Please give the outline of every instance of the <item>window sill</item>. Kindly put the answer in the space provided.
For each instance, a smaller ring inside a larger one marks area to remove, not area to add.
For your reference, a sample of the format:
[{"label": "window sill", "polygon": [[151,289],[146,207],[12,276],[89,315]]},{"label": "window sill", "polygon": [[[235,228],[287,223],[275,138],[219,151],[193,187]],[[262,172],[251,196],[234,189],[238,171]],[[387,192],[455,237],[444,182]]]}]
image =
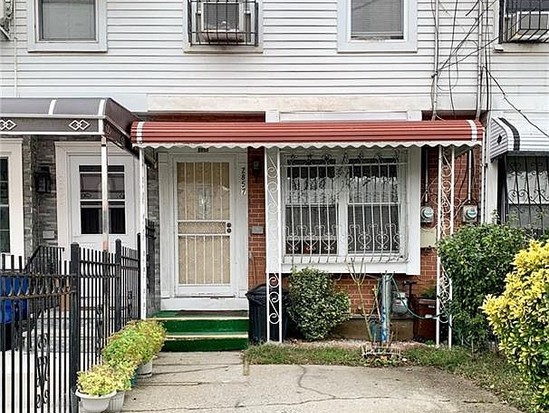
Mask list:
[{"label": "window sill", "polygon": [[[294,263],[288,263],[286,258],[282,266],[282,272],[286,273],[290,273],[295,270],[303,269],[308,267],[312,267],[331,273],[337,273],[346,274],[350,273],[350,265],[343,262],[339,262],[337,263],[316,261],[312,260],[308,261],[308,257],[301,262],[297,256]],[[375,261],[369,262],[365,260],[364,264],[357,263],[355,266],[357,271],[372,273],[377,273],[392,272],[413,275],[418,272],[410,266],[410,261],[379,262]]]},{"label": "window sill", "polygon": [[338,53],[417,53],[417,43],[414,41],[388,40],[358,40],[354,41],[338,42]]},{"label": "window sill", "polygon": [[221,53],[228,54],[259,54],[263,53],[263,46],[254,46],[220,45],[215,45],[213,44],[209,45],[205,44],[195,45],[186,44],[184,48],[184,53],[189,54],[217,54]]},{"label": "window sill", "polygon": [[29,41],[27,48],[28,53],[38,53],[43,52],[47,53],[51,52],[74,53],[103,53],[107,52],[107,45],[96,42],[35,42]]},{"label": "window sill", "polygon": [[499,43],[494,46],[494,51],[497,53],[545,53],[549,52],[549,43],[535,43],[525,42],[523,43]]}]

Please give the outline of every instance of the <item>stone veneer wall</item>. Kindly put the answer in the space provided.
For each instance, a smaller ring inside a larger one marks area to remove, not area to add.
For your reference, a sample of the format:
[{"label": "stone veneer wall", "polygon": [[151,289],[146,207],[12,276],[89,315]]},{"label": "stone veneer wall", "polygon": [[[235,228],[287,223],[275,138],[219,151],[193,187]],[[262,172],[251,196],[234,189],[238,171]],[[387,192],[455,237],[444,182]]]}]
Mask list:
[{"label": "stone veneer wall", "polygon": [[160,220],[159,199],[159,193],[158,170],[154,168],[149,168],[147,177],[148,193],[148,218],[154,223],[156,231],[155,248],[155,274],[153,286],[149,284],[147,308],[147,314],[151,315],[161,310],[160,309],[161,298],[160,279],[160,229],[159,224]]}]

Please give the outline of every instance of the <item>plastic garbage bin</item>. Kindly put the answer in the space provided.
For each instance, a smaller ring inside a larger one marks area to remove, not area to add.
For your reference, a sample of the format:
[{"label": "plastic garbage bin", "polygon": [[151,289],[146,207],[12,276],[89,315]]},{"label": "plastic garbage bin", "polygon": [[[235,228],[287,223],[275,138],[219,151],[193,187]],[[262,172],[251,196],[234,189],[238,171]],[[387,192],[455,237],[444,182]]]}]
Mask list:
[{"label": "plastic garbage bin", "polygon": [[[246,292],[249,304],[249,340],[253,343],[261,343],[267,340],[266,328],[267,322],[266,307],[267,291],[266,284],[261,284]],[[286,338],[288,326],[288,316],[287,309],[289,305],[289,292],[283,289],[282,296],[282,341]],[[278,324],[274,325],[270,323],[270,339],[273,341],[279,341],[279,331]],[[271,302],[270,307],[271,314],[274,314],[275,308]]]},{"label": "plastic garbage bin", "polygon": [[5,351],[12,349],[12,338],[13,324],[19,323],[28,317],[27,310],[27,300],[21,297],[25,297],[28,290],[28,278],[25,276],[2,276],[0,279],[0,349]]}]

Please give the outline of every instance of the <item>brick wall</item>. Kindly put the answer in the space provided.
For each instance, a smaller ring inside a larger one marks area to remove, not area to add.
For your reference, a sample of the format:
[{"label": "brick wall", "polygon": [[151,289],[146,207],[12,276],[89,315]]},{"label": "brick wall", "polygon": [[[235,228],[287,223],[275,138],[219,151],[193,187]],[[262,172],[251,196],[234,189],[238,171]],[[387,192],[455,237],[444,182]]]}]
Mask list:
[{"label": "brick wall", "polygon": [[[263,172],[264,166],[264,149],[249,149],[248,154],[248,218],[249,237],[248,241],[249,247],[249,257],[248,269],[249,277],[248,284],[249,288],[265,282],[266,254],[265,221],[265,199],[264,176]],[[251,230],[253,226],[263,226],[264,234],[252,234]],[[260,173],[254,176],[253,169],[253,162],[259,162]]]}]

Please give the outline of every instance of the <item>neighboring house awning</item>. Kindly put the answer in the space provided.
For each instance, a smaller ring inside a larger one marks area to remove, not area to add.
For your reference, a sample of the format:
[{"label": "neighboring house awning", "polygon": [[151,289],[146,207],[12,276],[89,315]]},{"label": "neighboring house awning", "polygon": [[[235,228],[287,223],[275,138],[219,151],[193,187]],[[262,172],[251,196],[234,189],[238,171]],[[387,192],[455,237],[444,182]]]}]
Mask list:
[{"label": "neighboring house awning", "polygon": [[137,118],[129,111],[110,98],[1,98],[0,103],[0,136],[42,135],[59,136],[103,136],[122,147],[130,149],[131,145],[129,138],[131,125]]},{"label": "neighboring house awning", "polygon": [[537,118],[533,118],[530,124],[526,119],[522,118],[505,116],[506,117],[493,117],[491,121],[490,136],[490,157],[492,160],[502,155],[509,153],[530,153],[545,152],[549,154],[549,119],[545,117]]},{"label": "neighboring house awning", "polygon": [[287,122],[273,123],[249,122],[135,122],[132,127],[132,143],[148,147],[169,147],[173,146],[243,148],[272,147],[291,148],[304,147],[398,147],[421,146],[472,146],[480,144],[484,129],[478,121],[464,120],[450,121],[351,121]]}]

